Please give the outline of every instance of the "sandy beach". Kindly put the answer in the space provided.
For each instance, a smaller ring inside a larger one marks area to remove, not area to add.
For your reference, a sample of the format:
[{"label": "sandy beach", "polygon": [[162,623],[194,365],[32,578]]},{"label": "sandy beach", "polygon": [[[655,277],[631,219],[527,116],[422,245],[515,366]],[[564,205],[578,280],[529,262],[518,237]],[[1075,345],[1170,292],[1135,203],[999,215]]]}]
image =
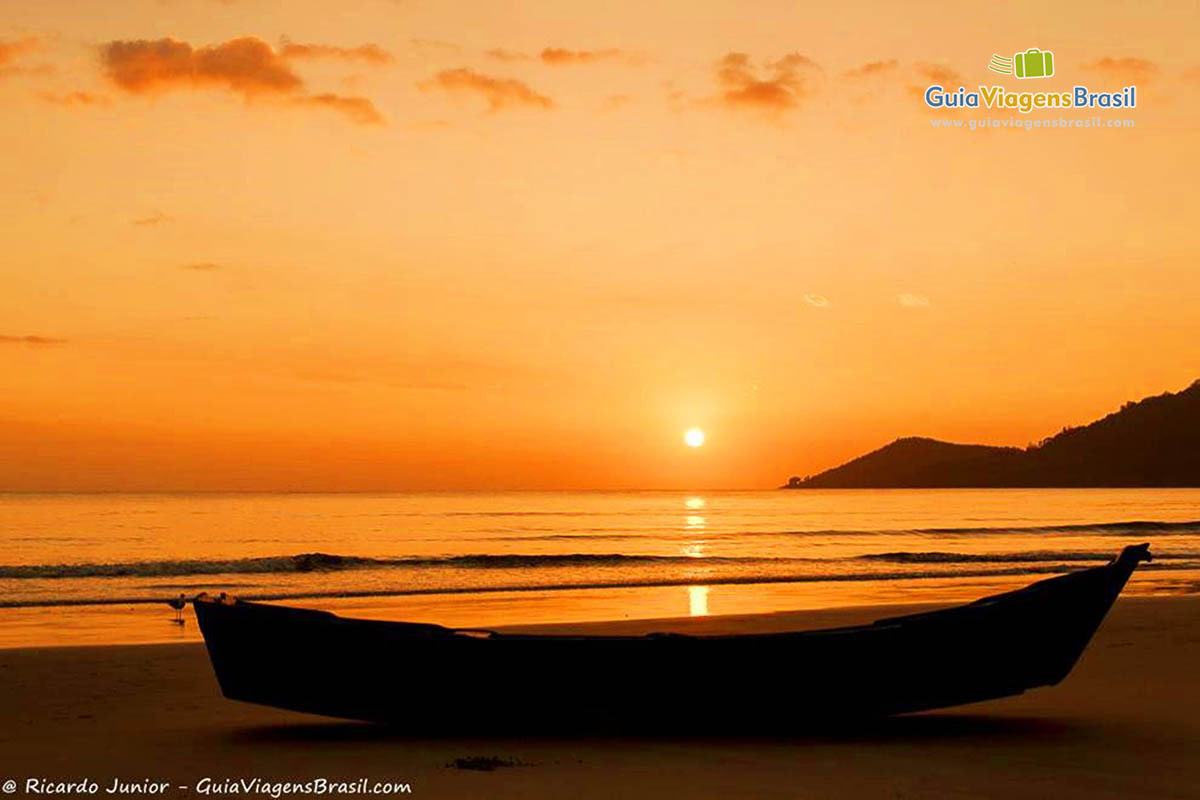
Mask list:
[{"label": "sandy beach", "polygon": [[[25,796],[29,778],[59,781],[94,780],[103,795],[114,779],[166,781],[168,796],[196,795],[229,779],[395,781],[410,784],[413,796],[444,798],[679,797],[923,797],[1070,798],[1195,797],[1200,791],[1200,699],[1196,678],[1200,657],[1200,598],[1129,598],[1119,601],[1072,675],[1062,685],[1013,698],[939,713],[890,719],[855,729],[736,737],[583,735],[500,738],[464,730],[461,735],[436,735],[328,720],[236,703],[221,698],[202,646],[192,644],[0,650],[0,781],[17,780],[15,796]],[[847,624],[906,610],[862,607],[815,612],[575,625],[593,631],[677,630],[690,633],[769,630]],[[714,676],[715,690],[738,691]]]}]

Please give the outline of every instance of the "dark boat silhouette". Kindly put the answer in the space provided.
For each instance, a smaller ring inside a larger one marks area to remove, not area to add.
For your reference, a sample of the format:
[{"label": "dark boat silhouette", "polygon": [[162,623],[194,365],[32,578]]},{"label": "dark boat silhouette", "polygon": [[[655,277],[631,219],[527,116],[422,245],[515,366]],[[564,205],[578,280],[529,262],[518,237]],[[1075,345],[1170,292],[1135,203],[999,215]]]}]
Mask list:
[{"label": "dark boat silhouette", "polygon": [[315,714],[404,725],[417,729],[522,728],[542,726],[631,731],[678,725],[733,729],[914,712],[1015,695],[1032,688],[1057,684],[1068,675],[1139,562],[1151,559],[1147,544],[1128,546],[1110,563],[1035,582],[1027,587],[948,609],[879,620],[863,626],[769,634],[702,636],[654,633],[640,636],[540,635],[450,629],[435,625],[342,618],[331,613],[200,595],[193,604],[222,691],[227,698]]}]

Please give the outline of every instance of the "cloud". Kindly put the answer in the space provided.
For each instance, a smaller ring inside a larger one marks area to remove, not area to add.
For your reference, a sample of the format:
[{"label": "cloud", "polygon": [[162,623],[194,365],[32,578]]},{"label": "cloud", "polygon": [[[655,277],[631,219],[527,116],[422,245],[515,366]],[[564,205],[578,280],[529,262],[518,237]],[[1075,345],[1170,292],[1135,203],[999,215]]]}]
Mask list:
[{"label": "cloud", "polygon": [[0,76],[17,71],[12,62],[27,54],[36,52],[43,46],[36,36],[27,36],[10,42],[0,41]]},{"label": "cloud", "polygon": [[898,66],[898,62],[895,58],[890,60],[869,62],[859,67],[847,70],[842,75],[847,78],[856,79],[882,75],[889,73],[895,70]]},{"label": "cloud", "polygon": [[25,73],[34,74],[49,74],[55,71],[53,66],[45,64],[29,68],[18,66],[14,63],[26,55],[41,50],[41,39],[32,36],[9,41],[0,40],[0,77]]},{"label": "cloud", "polygon": [[902,306],[908,308],[926,308],[931,306],[931,302],[929,298],[923,295],[908,293],[902,293],[896,296],[897,302]]},{"label": "cloud", "polygon": [[824,308],[829,306],[830,302],[826,296],[819,294],[804,294],[804,300],[810,305],[817,308]]},{"label": "cloud", "polygon": [[919,78],[924,81],[926,85],[907,85],[907,93],[914,97],[922,98],[928,85],[936,84],[948,87],[963,84],[963,77],[957,72],[946,65],[922,62],[917,62],[913,68]]},{"label": "cloud", "polygon": [[1157,73],[1159,68],[1155,63],[1145,59],[1133,57],[1114,58],[1110,57],[1104,57],[1093,62],[1083,65],[1083,69],[1100,72],[1123,79],[1134,80],[1147,80],[1151,78]]},{"label": "cloud", "polygon": [[210,262],[197,262],[182,265],[183,269],[195,271],[215,271],[221,269],[221,265]]},{"label": "cloud", "polygon": [[168,38],[156,40],[114,41],[102,46],[102,59],[108,78],[125,92],[146,94],[159,91],[216,88],[240,94],[245,98],[276,97],[293,106],[326,108],[335,111],[360,124],[383,124],[385,120],[368,98],[325,93],[301,94],[304,84],[288,63],[285,53],[292,47],[292,58],[392,58],[373,44],[357,48],[343,48],[319,45],[284,43],[282,52],[276,52],[269,44],[255,37],[243,37],[222,43],[197,48],[186,42]]},{"label": "cloud", "polygon": [[477,73],[467,67],[438,72],[433,78],[417,85],[424,91],[439,90],[450,92],[475,92],[486,99],[489,111],[497,111],[505,109],[523,107],[539,108],[545,110],[553,109],[556,105],[552,99],[538,93],[520,80],[505,78],[497,78]]},{"label": "cloud", "polygon": [[0,344],[27,344],[37,346],[49,346],[67,343],[67,339],[47,337],[35,335],[0,335]]},{"label": "cloud", "polygon": [[49,103],[66,107],[92,106],[103,107],[111,105],[111,100],[103,95],[99,95],[84,91],[74,91],[60,94],[48,92],[42,92],[38,94],[41,99]]},{"label": "cloud", "polygon": [[607,97],[603,103],[602,107],[606,110],[617,110],[626,106],[632,101],[630,95],[619,94]]},{"label": "cloud", "polygon": [[302,80],[269,44],[255,37],[243,37],[218,44],[196,48],[186,42],[169,38],[154,40],[112,41],[102,47],[102,59],[108,78],[119,87],[134,94],[178,88],[222,88],[248,96],[259,94],[284,93],[295,91],[302,86]]},{"label": "cloud", "polygon": [[527,54],[508,50],[501,48],[495,48],[485,52],[486,56],[493,59],[506,62],[523,61],[531,60],[532,57]]},{"label": "cloud", "polygon": [[578,64],[587,64],[608,61],[622,61],[628,63],[644,63],[644,57],[639,55],[627,53],[623,50],[612,48],[591,51],[585,50],[574,51],[561,48],[547,47],[540,52],[539,57],[544,64],[556,66]]},{"label": "cloud", "polygon": [[7,41],[0,40],[0,67],[8,65],[23,55],[37,51],[40,47],[40,40],[36,37],[26,37],[17,40]]},{"label": "cloud", "polygon": [[776,113],[796,107],[809,93],[803,73],[820,69],[814,62],[799,53],[793,53],[765,65],[768,77],[758,77],[748,55],[730,51],[717,65],[717,78],[722,87],[722,92],[715,100],[726,107],[743,109],[747,108]]},{"label": "cloud", "polygon": [[927,79],[932,82],[944,85],[951,84],[962,83],[963,79],[961,75],[947,66],[939,64],[919,62],[913,66],[919,76]]},{"label": "cloud", "polygon": [[308,105],[325,107],[343,114],[356,123],[361,124],[383,125],[385,120],[372,101],[364,97],[340,95],[329,93],[297,97],[293,102],[298,105]]},{"label": "cloud", "polygon": [[642,65],[647,61],[644,54],[630,52],[615,48],[608,48],[596,50],[571,50],[554,47],[547,47],[535,56],[524,52],[508,50],[504,48],[495,48],[485,51],[486,57],[505,62],[518,62],[538,60],[547,65],[558,66],[589,64],[604,62],[622,62],[632,65]]},{"label": "cloud", "polygon": [[279,56],[285,59],[335,59],[349,61],[357,61],[378,65],[390,63],[395,59],[390,53],[374,43],[370,43],[355,47],[347,47],[317,44],[294,43],[285,39],[280,45]]},{"label": "cloud", "polygon": [[135,219],[130,222],[135,226],[142,227],[151,227],[173,221],[174,219],[160,212],[156,212],[149,216]]}]

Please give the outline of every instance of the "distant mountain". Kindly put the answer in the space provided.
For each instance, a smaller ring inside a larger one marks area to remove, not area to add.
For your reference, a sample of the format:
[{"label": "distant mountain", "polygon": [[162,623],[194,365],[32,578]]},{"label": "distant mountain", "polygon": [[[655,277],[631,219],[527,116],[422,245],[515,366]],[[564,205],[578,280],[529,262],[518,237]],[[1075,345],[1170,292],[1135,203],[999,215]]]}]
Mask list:
[{"label": "distant mountain", "polygon": [[926,438],[912,437],[899,439],[879,449],[812,477],[794,477],[783,488],[937,488],[975,487],[1200,487],[1200,380],[1185,390],[1126,403],[1120,410],[1081,428],[1068,428],[1034,446],[1019,448],[955,444]]}]

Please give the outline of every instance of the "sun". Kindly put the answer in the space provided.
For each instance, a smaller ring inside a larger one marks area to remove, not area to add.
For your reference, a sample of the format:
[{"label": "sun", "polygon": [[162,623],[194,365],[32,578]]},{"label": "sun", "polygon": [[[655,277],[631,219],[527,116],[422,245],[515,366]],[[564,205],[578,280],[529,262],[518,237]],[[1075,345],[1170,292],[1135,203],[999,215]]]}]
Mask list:
[{"label": "sun", "polygon": [[683,438],[686,445],[693,448],[697,448],[705,444],[706,436],[703,430],[694,427],[689,429],[684,433]]}]

